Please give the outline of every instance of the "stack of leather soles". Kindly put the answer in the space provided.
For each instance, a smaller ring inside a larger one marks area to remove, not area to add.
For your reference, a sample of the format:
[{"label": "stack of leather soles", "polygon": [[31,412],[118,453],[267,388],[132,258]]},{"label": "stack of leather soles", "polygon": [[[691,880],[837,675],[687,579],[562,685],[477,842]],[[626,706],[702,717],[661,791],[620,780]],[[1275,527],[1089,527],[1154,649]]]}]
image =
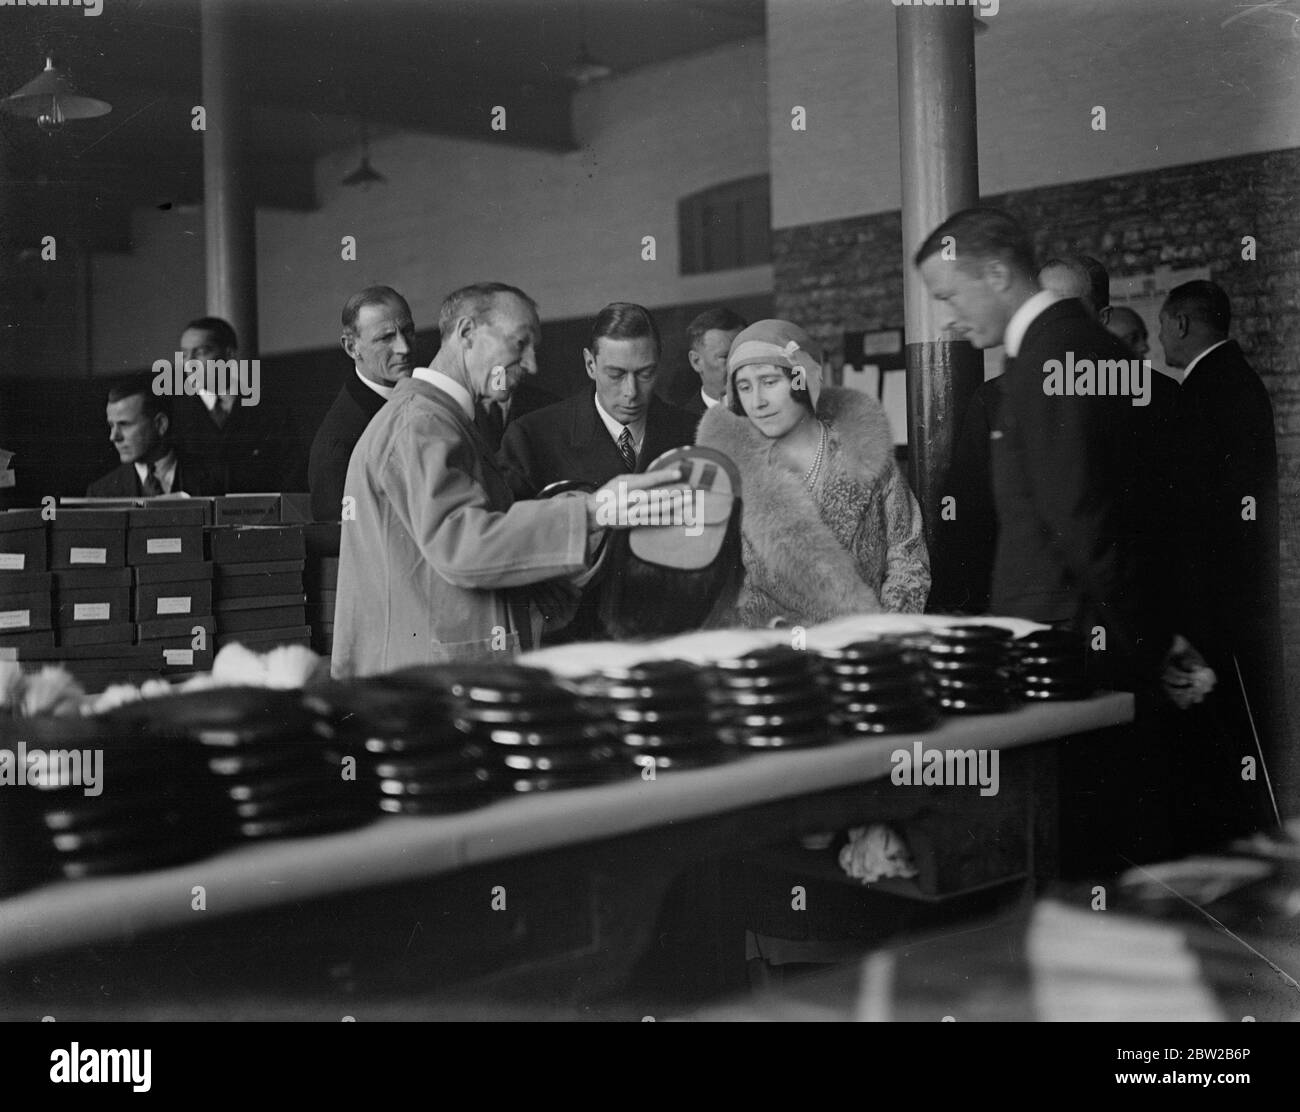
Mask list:
[{"label": "stack of leather soles", "polygon": [[[139,730],[126,716],[105,715],[100,717],[31,719],[22,724],[28,753],[39,752],[41,759],[28,761],[28,786],[22,790],[31,806],[47,876],[73,879],[140,872],[194,860],[215,851],[225,840],[213,821],[215,814],[210,794],[197,789],[205,777],[202,763],[194,749],[175,746]],[[39,765],[39,783],[31,778]]]},{"label": "stack of leather soles", "polygon": [[325,685],[309,694],[308,701],[322,716],[331,739],[328,751],[337,765],[350,756],[356,763],[357,783],[372,814],[437,815],[473,809],[491,802],[498,794],[486,745],[466,738],[452,723],[451,700],[443,690],[426,684],[387,676]]},{"label": "stack of leather soles", "polygon": [[821,681],[821,662],[816,654],[781,646],[771,646],[715,663],[711,671],[714,702],[726,712],[726,723],[720,731],[723,741],[739,752],[758,752],[823,746],[837,740],[831,718],[831,705]]},{"label": "stack of leather soles", "polygon": [[624,755],[641,768],[652,767],[658,772],[699,768],[729,760],[734,754],[722,741],[718,731],[727,719],[724,711],[710,702],[708,688],[697,665],[684,661],[655,661],[618,669],[607,669],[576,682],[577,690],[599,708],[602,715],[613,724]]},{"label": "stack of leather soles", "polygon": [[431,684],[445,692],[450,702],[453,726],[469,741],[485,747],[494,782],[506,793],[525,794],[589,786],[628,774],[632,768],[620,755],[614,730],[578,692],[541,669],[511,664],[486,663],[421,667],[392,674],[400,682],[405,677]]},{"label": "stack of leather soles", "polygon": [[852,737],[921,732],[933,728],[939,720],[923,655],[894,640],[860,642],[820,652],[826,684],[834,710],[835,723],[840,733]]},{"label": "stack of leather soles", "polygon": [[998,626],[973,624],[953,626],[931,633],[925,652],[928,666],[932,675],[939,708],[945,714],[1000,713],[1015,709],[1017,688],[1016,663],[1010,630]]},{"label": "stack of leather soles", "polygon": [[1017,656],[1019,691],[1020,698],[1029,701],[1069,701],[1089,698],[1093,692],[1093,685],[1086,677],[1086,641],[1075,632],[1058,629],[1049,629],[1034,632],[1017,639],[1014,644]]},{"label": "stack of leather soles", "polygon": [[236,842],[311,835],[348,828],[365,822],[373,815],[328,750],[328,737],[314,711],[305,703],[300,692],[250,687],[229,687],[183,693],[142,704],[145,729],[154,735],[196,749],[206,770],[205,792],[213,801],[215,830],[227,841]]}]

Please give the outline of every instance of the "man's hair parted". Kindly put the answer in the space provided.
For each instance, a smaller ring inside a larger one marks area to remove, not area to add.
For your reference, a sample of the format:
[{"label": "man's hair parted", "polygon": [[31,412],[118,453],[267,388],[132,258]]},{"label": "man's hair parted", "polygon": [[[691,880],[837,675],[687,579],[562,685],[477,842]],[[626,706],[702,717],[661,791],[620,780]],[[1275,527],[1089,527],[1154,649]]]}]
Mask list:
[{"label": "man's hair parted", "polygon": [[705,311],[696,316],[687,326],[686,334],[689,349],[697,350],[706,333],[713,330],[728,332],[743,330],[749,322],[728,307],[717,307]]},{"label": "man's hair parted", "polygon": [[142,411],[148,418],[160,413],[171,416],[170,396],[156,394],[153,388],[154,376],[146,371],[119,377],[110,382],[107,397],[108,404],[116,403],[137,395],[142,397]]},{"label": "man's hair parted", "polygon": [[405,309],[410,316],[410,307],[406,299],[391,287],[384,285],[367,286],[351,295],[344,304],[341,313],[342,328],[346,334],[353,336],[357,334],[356,325],[357,317],[363,308],[373,305],[397,305]]},{"label": "man's hair parted", "polygon": [[497,282],[481,282],[462,287],[454,291],[444,299],[438,314],[438,328],[443,341],[448,340],[454,331],[457,320],[468,314],[477,326],[489,317],[497,297],[501,295],[512,295],[522,299],[537,315],[538,309],[536,302],[520,288]]},{"label": "man's hair parted", "polygon": [[628,340],[649,337],[653,340],[657,357],[662,350],[659,331],[652,315],[647,309],[637,304],[625,302],[614,302],[605,306],[597,315],[593,324],[588,348],[595,356],[599,340],[603,338],[614,340]]},{"label": "man's hair parted", "polygon": [[956,261],[961,268],[968,271],[978,264],[995,259],[1001,261],[1023,275],[1032,278],[1036,275],[1033,246],[1028,233],[1016,219],[1002,209],[975,207],[959,211],[945,220],[929,234],[914,255],[913,262],[918,268],[928,258],[944,249],[946,237],[951,237]]}]

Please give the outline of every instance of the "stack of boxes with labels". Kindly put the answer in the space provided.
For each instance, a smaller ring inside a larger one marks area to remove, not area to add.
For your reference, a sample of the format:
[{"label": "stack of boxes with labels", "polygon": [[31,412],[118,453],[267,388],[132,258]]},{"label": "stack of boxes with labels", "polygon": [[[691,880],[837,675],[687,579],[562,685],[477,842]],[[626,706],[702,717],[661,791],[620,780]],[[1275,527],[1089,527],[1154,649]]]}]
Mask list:
[{"label": "stack of boxes with labels", "polygon": [[212,528],[209,533],[209,548],[216,571],[215,602],[217,648],[236,642],[259,652],[283,644],[311,644],[311,630],[307,624],[306,601],[303,579],[305,552],[301,525],[225,525]]},{"label": "stack of boxes with labels", "polygon": [[210,670],[216,650],[235,641],[259,652],[285,643],[310,644],[304,577],[305,555],[302,524],[283,524],[280,495],[86,503],[0,512],[0,658],[28,662],[62,662],[91,691],[112,683]]},{"label": "stack of boxes with labels", "polygon": [[9,511],[0,515],[0,644],[18,651],[53,648],[52,578],[48,571],[48,545],[46,527],[39,509]]}]

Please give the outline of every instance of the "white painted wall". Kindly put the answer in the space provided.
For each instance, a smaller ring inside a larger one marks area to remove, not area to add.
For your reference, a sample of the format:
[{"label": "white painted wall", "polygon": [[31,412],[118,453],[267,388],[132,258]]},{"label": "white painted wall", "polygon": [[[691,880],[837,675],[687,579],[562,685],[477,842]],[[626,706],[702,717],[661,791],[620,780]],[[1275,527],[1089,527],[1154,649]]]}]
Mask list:
[{"label": "white painted wall", "polygon": [[[568,155],[506,145],[399,133],[372,143],[372,162],[390,181],[362,192],[337,184],[359,161],[356,149],[324,157],[317,167],[318,212],[259,211],[257,220],[261,349],[263,354],[320,347],[336,342],[341,304],[352,291],[376,281],[395,286],[411,300],[418,327],[431,327],[438,303],[451,288],[477,280],[496,279],[519,285],[539,300],[545,320],[591,315],[610,300],[634,300],[650,307],[771,291],[771,266],[689,277],[678,274],[677,200],[699,189],[768,170],[764,40],[760,37],[636,71],[578,93],[573,120],[581,149]],[[181,323],[203,311],[202,219],[151,212],[138,214],[134,254],[95,260],[95,366],[104,371],[139,366],[172,351]],[[342,261],[340,241],[345,234],[357,237],[357,261]],[[656,262],[641,261],[641,238],[656,236]]]},{"label": "white painted wall", "polygon": [[[1300,2],[1253,5],[1230,0],[1003,0],[976,43],[980,185],[985,194],[1096,178],[1300,145]],[[767,32],[773,186],[773,225],[780,228],[900,208],[895,6],[888,0],[767,0]],[[799,104],[808,110],[807,132],[791,130],[791,108]],[[1091,109],[1099,104],[1107,109],[1107,131],[1091,130]]]}]

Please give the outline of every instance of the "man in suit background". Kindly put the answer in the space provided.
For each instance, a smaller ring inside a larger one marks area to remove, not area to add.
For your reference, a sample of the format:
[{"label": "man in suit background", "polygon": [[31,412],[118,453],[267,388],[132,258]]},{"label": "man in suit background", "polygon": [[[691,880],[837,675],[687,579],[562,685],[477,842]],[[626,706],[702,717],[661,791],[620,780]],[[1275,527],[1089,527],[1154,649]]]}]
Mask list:
[{"label": "man in suit background", "polygon": [[[1287,750],[1279,602],[1279,516],[1277,456],[1273,412],[1267,390],[1229,333],[1232,312],[1227,294],[1212,281],[1192,281],[1172,289],[1161,310],[1159,336],[1168,366],[1181,371],[1181,413],[1185,473],[1179,483],[1173,560],[1167,572],[1177,594],[1182,632],[1217,675],[1217,686],[1201,706],[1192,707],[1184,717],[1183,758],[1174,765],[1182,828],[1190,841],[1207,844],[1274,821],[1272,793],[1292,778],[1295,754]],[[1245,758],[1263,759],[1253,779],[1241,776]]]},{"label": "man in suit background", "polygon": [[1113,306],[1105,327],[1114,335],[1137,357],[1145,357],[1150,351],[1147,328],[1141,316],[1133,310],[1125,306]]},{"label": "man in suit background", "polygon": [[1058,256],[1043,263],[1038,272],[1039,285],[1062,298],[1075,298],[1081,301],[1098,322],[1104,325],[1108,322],[1111,313],[1109,276],[1104,266],[1092,256],[1079,254]]},{"label": "man in suit background", "polygon": [[[572,480],[599,487],[621,473],[645,471],[646,465],[665,451],[693,443],[697,419],[657,398],[654,393],[660,353],[659,331],[649,311],[637,304],[615,302],[602,309],[594,321],[590,344],[584,351],[584,364],[594,387],[519,418],[506,428],[498,458],[516,498],[532,498],[553,482]],[[583,640],[604,636],[597,616],[598,590],[585,591],[578,614],[558,639]]]},{"label": "man in suit background", "polygon": [[913,257],[925,284],[941,307],[942,326],[981,349],[1004,345],[1006,360],[988,440],[997,531],[989,612],[1074,627],[1090,642],[1089,665],[1106,677],[1137,688],[1139,703],[1137,738],[1123,737],[1110,746],[1064,747],[1061,757],[1063,859],[1070,870],[1117,867],[1120,854],[1133,861],[1162,855],[1169,834],[1161,801],[1164,749],[1151,708],[1161,663],[1174,642],[1170,613],[1153,584],[1156,558],[1140,520],[1152,510],[1144,502],[1142,438],[1151,432],[1152,405],[1133,405],[1134,396],[1049,394],[1049,367],[1056,362],[1122,360],[1127,367],[1131,356],[1079,299],[1063,299],[1039,286],[1029,236],[1011,216],[996,209],[974,208],[953,215],[930,234]]},{"label": "man in suit background", "polygon": [[341,345],[354,365],[314,437],[309,458],[309,480],[313,518],[322,521],[339,520],[345,479],[353,448],[371,419],[391,396],[398,380],[409,375],[414,365],[415,328],[408,302],[389,286],[377,285],[364,288],[348,298],[341,312]]},{"label": "man in suit background", "polygon": [[[248,382],[241,382],[221,395],[206,387],[194,395],[187,394],[173,400],[173,424],[178,438],[219,477],[226,493],[270,492],[307,489],[307,482],[296,425],[287,406],[266,396],[259,386],[254,393]],[[229,323],[217,317],[203,317],[190,322],[181,335],[179,346],[185,361],[198,360],[208,369],[217,364],[237,366],[237,336]]]},{"label": "man in suit background", "polygon": [[749,323],[729,308],[719,307],[702,312],[692,320],[687,328],[688,360],[693,371],[700,377],[700,387],[681,408],[698,419],[708,410],[719,404],[725,391],[727,359],[731,345],[737,334]]},{"label": "man in suit background", "polygon": [[[444,301],[438,318],[442,344],[433,362],[399,381],[391,398],[364,430],[350,460],[345,489],[356,501],[356,518],[343,521],[332,667],[335,676],[366,675],[409,665],[495,657],[502,659],[533,644],[532,606],[537,588],[582,573],[604,527],[599,520],[605,500],[594,495],[517,502],[474,422],[476,404],[484,398],[507,399],[525,374],[534,374],[540,333],[535,303],[522,291],[498,282],[457,289]],[[617,476],[614,482],[636,490],[679,478],[676,471]]]},{"label": "man in suit background", "polygon": [[86,497],[149,497],[183,492],[192,495],[214,495],[224,493],[213,475],[175,443],[171,435],[170,398],[153,393],[153,376],[141,373],[118,381],[109,387],[106,412],[111,441],[121,461],[119,466],[89,485]]}]

